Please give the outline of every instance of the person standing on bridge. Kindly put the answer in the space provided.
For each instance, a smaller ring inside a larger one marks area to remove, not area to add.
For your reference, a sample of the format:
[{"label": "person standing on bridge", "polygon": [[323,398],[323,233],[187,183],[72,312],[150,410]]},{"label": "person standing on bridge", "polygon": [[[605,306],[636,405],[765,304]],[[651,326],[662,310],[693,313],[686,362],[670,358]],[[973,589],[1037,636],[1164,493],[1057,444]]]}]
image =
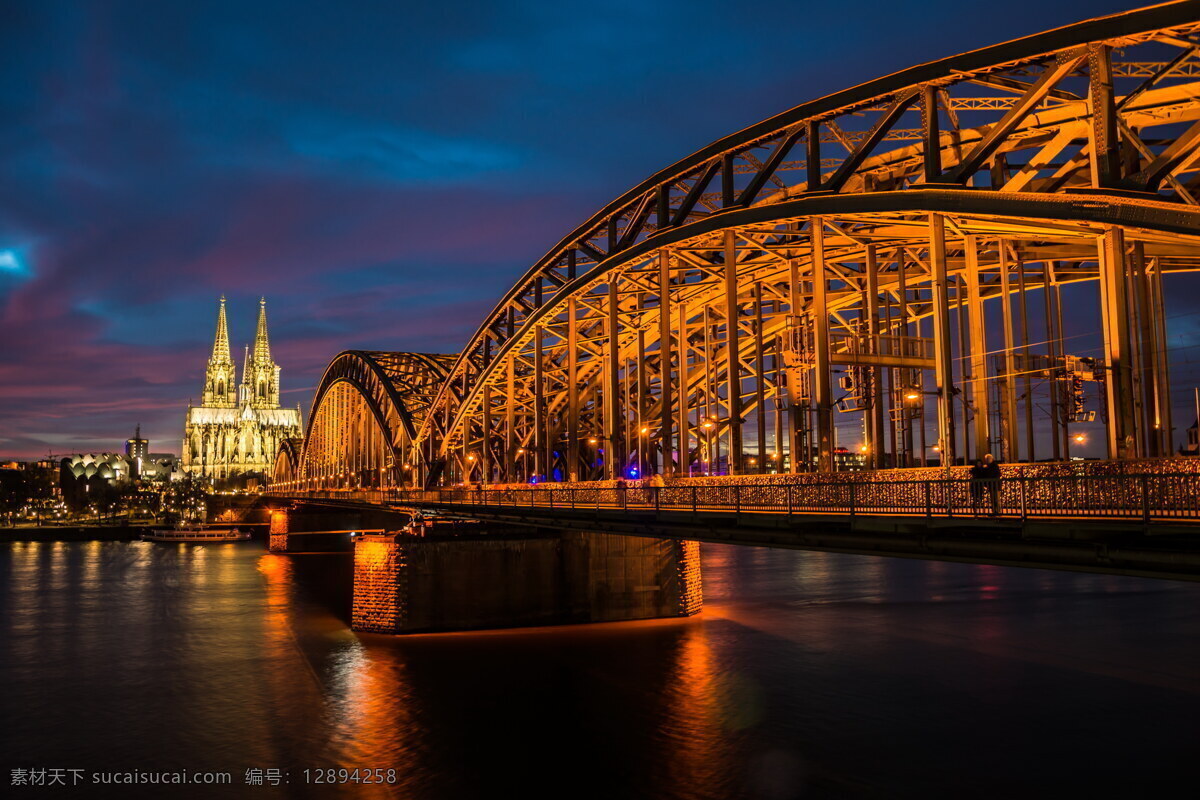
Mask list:
[{"label": "person standing on bridge", "polygon": [[1000,466],[990,453],[985,455],[982,464],[981,474],[982,482],[988,493],[990,504],[990,516],[998,516],[1000,512],[999,496],[1001,473]]}]

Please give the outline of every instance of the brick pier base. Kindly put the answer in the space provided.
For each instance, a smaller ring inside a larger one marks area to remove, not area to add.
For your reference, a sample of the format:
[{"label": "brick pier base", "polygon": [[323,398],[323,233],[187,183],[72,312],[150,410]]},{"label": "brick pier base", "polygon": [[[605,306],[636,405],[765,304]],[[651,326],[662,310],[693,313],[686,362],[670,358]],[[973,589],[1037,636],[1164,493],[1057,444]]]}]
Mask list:
[{"label": "brick pier base", "polygon": [[287,553],[288,545],[289,518],[287,509],[271,509],[270,516],[268,550],[274,553]]},{"label": "brick pier base", "polygon": [[435,540],[390,535],[366,535],[355,540],[352,627],[363,632],[400,633],[612,621],[688,616],[700,611],[702,600],[698,542],[601,534],[565,533],[556,535]]}]

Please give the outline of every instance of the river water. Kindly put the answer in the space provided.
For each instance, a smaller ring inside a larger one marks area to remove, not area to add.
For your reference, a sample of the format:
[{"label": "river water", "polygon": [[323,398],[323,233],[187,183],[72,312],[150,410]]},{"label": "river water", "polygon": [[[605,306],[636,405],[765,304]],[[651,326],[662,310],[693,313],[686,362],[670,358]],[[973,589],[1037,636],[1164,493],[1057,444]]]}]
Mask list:
[{"label": "river water", "polygon": [[[703,546],[705,611],[687,620],[405,637],[358,635],[348,630],[348,558],[340,555],[290,557],[265,554],[261,542],[203,546],[96,542],[0,545],[0,796],[633,798],[956,797],[1165,796],[1178,778],[1192,785],[1200,706],[1200,584],[752,548]],[[228,771],[232,786],[127,789],[89,784],[92,772]],[[16,769],[84,769],[75,790],[9,786]],[[394,769],[391,786],[314,784],[320,768]],[[246,785],[248,769],[265,771],[268,786]]]}]

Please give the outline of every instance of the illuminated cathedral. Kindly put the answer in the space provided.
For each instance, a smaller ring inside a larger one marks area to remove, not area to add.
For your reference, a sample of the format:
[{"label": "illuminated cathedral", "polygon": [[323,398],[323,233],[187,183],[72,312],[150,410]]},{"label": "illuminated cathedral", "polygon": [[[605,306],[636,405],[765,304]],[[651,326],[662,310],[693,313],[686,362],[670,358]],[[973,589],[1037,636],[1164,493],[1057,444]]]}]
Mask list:
[{"label": "illuminated cathedral", "polygon": [[246,347],[240,386],[236,377],[236,366],[231,356],[224,296],[221,296],[212,355],[208,361],[201,405],[189,405],[182,448],[184,472],[217,479],[256,474],[270,478],[278,448],[284,440],[302,437],[302,421],[300,408],[280,408],[280,367],[271,359],[264,298],[260,301],[254,348]]}]

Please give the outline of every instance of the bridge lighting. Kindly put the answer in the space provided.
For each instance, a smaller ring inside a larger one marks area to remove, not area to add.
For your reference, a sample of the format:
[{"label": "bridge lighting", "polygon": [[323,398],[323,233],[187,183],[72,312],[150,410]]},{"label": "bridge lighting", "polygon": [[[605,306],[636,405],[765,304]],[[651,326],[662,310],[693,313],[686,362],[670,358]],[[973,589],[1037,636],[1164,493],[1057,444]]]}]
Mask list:
[{"label": "bridge lighting", "polygon": [[905,399],[912,401],[918,400],[920,398],[920,394],[915,391],[910,391],[905,394]]},{"label": "bridge lighting", "polygon": [[518,450],[516,451],[518,455],[521,455],[525,453],[525,448],[518,448]]},{"label": "bridge lighting", "polygon": [[711,419],[707,419],[702,423],[702,427],[706,429],[711,429],[715,424]]},{"label": "bridge lighting", "polygon": [[864,454],[868,452],[868,447],[865,443],[860,446],[860,452]]},{"label": "bridge lighting", "polygon": [[467,460],[472,462],[476,460],[476,456],[474,454],[470,454],[469,456],[468,454]]},{"label": "bridge lighting", "polygon": [[598,444],[598,439],[594,437],[589,437],[588,439],[588,443],[593,445]]},{"label": "bridge lighting", "polygon": [[648,434],[650,429],[647,427],[642,427],[640,431],[642,435],[644,435]]},{"label": "bridge lighting", "polygon": [[935,452],[940,452],[941,449],[940,446],[936,444],[932,446],[932,450]]},{"label": "bridge lighting", "polygon": [[749,459],[749,464],[752,465],[756,465],[757,463],[757,459],[753,457]]},{"label": "bridge lighting", "polygon": [[1083,443],[1087,440],[1083,433],[1078,433],[1073,437],[1075,442],[1079,443]]}]

